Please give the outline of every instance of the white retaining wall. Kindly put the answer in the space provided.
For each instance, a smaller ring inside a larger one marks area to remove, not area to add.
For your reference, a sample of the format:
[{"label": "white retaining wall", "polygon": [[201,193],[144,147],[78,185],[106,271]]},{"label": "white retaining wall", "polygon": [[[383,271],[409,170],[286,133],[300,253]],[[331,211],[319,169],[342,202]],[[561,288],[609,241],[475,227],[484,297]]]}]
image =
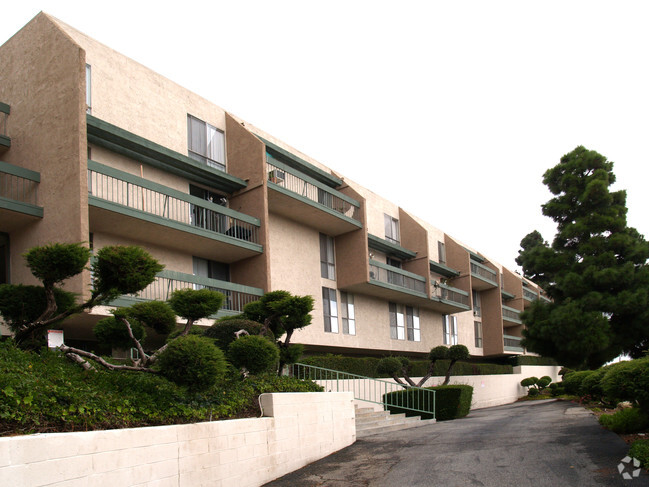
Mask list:
[{"label": "white retaining wall", "polygon": [[275,393],[261,395],[261,404],[265,417],[169,426],[86,432],[41,434],[0,438],[0,486],[99,487],[103,486],[192,487],[259,486],[326,456],[353,443],[356,437],[353,395],[348,392],[334,393]]}]

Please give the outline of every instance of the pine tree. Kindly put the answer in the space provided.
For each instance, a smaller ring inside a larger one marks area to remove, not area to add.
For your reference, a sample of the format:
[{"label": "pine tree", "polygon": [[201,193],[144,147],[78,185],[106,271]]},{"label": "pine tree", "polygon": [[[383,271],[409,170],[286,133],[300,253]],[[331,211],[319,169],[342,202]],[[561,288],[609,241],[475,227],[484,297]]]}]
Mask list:
[{"label": "pine tree", "polygon": [[612,162],[596,152],[581,146],[561,158],[559,164],[545,172],[543,182],[555,197],[542,206],[542,212],[557,224],[557,232],[551,245],[544,241],[540,233],[535,231],[523,238],[517,261],[526,276],[544,288],[552,302],[535,302],[522,316],[526,327],[523,343],[529,350],[555,359],[563,365],[577,367],[596,367],[624,352],[638,358],[649,345],[649,245],[636,229],[627,226],[626,191],[609,191],[615,180]]}]

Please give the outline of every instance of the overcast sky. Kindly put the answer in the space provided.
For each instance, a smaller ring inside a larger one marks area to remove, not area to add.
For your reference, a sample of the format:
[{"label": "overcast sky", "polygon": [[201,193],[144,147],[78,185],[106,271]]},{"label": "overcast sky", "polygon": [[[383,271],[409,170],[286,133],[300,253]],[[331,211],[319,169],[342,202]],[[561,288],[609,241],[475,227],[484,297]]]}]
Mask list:
[{"label": "overcast sky", "polygon": [[552,196],[542,183],[542,173],[579,144],[598,152],[615,162],[616,189],[627,189],[628,223],[649,237],[649,168],[646,142],[649,129],[649,3],[640,1],[600,2],[442,1],[238,1],[182,2],[114,1],[110,2],[23,0],[3,9],[0,36],[1,44],[42,10],[254,124],[513,270],[521,238],[536,228],[550,241],[554,235],[554,224],[541,214],[540,206]]}]

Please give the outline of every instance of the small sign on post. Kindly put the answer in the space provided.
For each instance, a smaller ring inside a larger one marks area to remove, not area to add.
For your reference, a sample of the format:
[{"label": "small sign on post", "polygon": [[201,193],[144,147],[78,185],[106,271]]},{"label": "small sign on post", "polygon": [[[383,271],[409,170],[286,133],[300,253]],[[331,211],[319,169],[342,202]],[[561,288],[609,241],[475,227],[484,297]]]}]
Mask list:
[{"label": "small sign on post", "polygon": [[64,344],[64,334],[63,330],[48,330],[48,348],[52,349],[57,348]]}]

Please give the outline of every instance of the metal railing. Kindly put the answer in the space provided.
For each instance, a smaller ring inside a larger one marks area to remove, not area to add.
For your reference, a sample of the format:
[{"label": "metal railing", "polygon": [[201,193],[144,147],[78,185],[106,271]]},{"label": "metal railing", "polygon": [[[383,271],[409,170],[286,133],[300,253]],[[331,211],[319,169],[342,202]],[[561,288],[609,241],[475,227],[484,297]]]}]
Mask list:
[{"label": "metal railing", "polygon": [[5,136],[3,137],[8,137],[7,130],[8,114],[0,110],[0,135]]},{"label": "metal railing", "polygon": [[127,295],[129,297],[141,300],[155,300],[164,301],[168,300],[173,292],[180,289],[208,289],[222,293],[225,298],[221,309],[228,311],[242,312],[245,305],[260,299],[262,293],[254,294],[244,292],[230,288],[236,286],[231,286],[229,282],[220,281],[206,278],[198,278],[192,275],[187,275],[183,278],[181,273],[173,273],[177,276],[171,277],[163,271],[150,285],[140,292],[134,295]]},{"label": "metal railing", "polygon": [[530,301],[534,301],[538,299],[538,295],[537,293],[532,291],[525,288],[523,288],[523,296],[526,300]]},{"label": "metal railing", "polygon": [[511,336],[509,335],[504,335],[503,337],[505,350],[512,351],[518,351],[522,352],[524,349],[521,344],[522,337]]},{"label": "metal railing", "polygon": [[422,293],[426,294],[426,287],[425,278],[419,276],[415,277],[409,273],[398,268],[389,266],[386,264],[381,265],[380,263],[371,260],[369,268],[369,276],[371,280],[382,282],[400,287]]},{"label": "metal railing", "polygon": [[7,163],[0,162],[0,197],[37,206],[38,204],[38,191],[39,181],[19,175],[18,172],[22,169],[11,165]]},{"label": "metal railing", "polygon": [[439,283],[435,286],[433,282],[432,293],[431,298],[438,298],[443,300],[460,304],[469,307],[469,298],[468,293],[459,289]]},{"label": "metal railing", "polygon": [[259,235],[258,226],[229,215],[226,207],[221,210],[219,206],[208,201],[203,202],[199,199],[189,195],[185,198],[175,196],[151,189],[135,183],[88,169],[88,189],[89,195],[160,217],[250,242],[259,243]]},{"label": "metal railing", "polygon": [[268,162],[267,167],[269,181],[310,200],[357,221],[360,221],[360,208],[339,196],[332,190],[318,186],[292,173],[288,170]]},{"label": "metal railing", "polygon": [[496,272],[486,267],[474,262],[470,262],[471,273],[477,276],[497,284],[497,276]]},{"label": "metal railing", "polygon": [[311,380],[322,386],[328,392],[352,392],[355,399],[371,403],[383,405],[384,410],[389,410],[393,412],[405,412],[407,416],[413,415],[408,412],[425,414],[435,418],[435,390],[431,389],[412,387],[407,387],[397,383],[348,373],[304,364],[297,363],[289,365],[289,374],[303,380]]},{"label": "metal railing", "polygon": [[503,305],[502,308],[502,315],[504,319],[508,318],[517,322],[520,322],[520,311],[512,308],[507,307]]}]

